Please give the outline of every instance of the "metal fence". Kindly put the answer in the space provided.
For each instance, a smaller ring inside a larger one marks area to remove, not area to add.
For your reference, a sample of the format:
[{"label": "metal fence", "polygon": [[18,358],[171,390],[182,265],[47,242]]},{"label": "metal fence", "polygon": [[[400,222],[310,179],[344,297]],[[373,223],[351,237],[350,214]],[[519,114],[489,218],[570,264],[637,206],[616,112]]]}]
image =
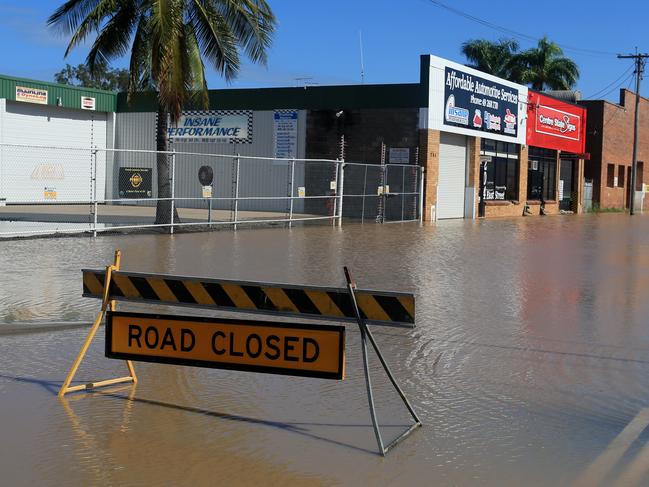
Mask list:
[{"label": "metal fence", "polygon": [[[130,231],[161,227],[171,231],[228,226],[235,229],[241,225],[264,224],[328,223],[340,225],[344,219],[365,222],[415,221],[421,219],[423,168],[413,165],[368,164],[320,159],[288,159],[170,151],[164,152],[136,150],[35,146],[0,143],[0,237],[89,232],[95,235],[101,232]],[[204,185],[199,182],[198,169],[208,166],[213,176],[211,183]]]}]

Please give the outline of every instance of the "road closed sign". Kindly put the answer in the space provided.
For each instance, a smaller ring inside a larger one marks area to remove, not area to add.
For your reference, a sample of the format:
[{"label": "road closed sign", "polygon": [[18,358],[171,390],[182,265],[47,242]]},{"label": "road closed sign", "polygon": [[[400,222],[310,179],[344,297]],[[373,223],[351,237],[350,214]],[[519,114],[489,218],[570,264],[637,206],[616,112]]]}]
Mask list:
[{"label": "road closed sign", "polygon": [[343,380],[344,374],[345,326],[301,324],[160,315],[123,312],[108,312],[106,320],[106,356],[110,358],[277,374]]}]

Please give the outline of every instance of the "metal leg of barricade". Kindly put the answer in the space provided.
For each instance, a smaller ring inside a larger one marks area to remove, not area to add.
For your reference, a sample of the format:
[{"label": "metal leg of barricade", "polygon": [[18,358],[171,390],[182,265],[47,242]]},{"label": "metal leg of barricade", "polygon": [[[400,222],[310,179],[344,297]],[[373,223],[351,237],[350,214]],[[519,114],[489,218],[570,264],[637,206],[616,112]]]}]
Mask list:
[{"label": "metal leg of barricade", "polygon": [[94,382],[73,386],[70,385],[96,333],[107,310],[115,311],[115,302],[110,299],[110,287],[113,271],[119,271],[121,263],[121,253],[118,249],[115,253],[114,264],[106,268],[106,275],[103,290],[103,295],[101,309],[96,318],[80,350],[58,393],[59,398],[68,393],[127,382],[137,383],[137,377],[132,362],[129,360],[125,361],[129,372],[128,376]]},{"label": "metal leg of barricade", "polygon": [[[361,317],[356,298],[355,292],[356,286],[347,267],[344,267],[344,271],[351,303],[355,313],[359,327],[361,336],[361,343],[363,355],[363,361],[368,400],[373,427],[379,451],[382,456],[386,455],[388,451],[394,447],[406,438],[417,428],[422,426],[422,423],[393,375],[364,319]],[[382,439],[377,418],[370,375],[367,347],[367,341],[368,339],[378,357],[381,364],[387,375],[415,422],[415,423],[385,447]]]}]

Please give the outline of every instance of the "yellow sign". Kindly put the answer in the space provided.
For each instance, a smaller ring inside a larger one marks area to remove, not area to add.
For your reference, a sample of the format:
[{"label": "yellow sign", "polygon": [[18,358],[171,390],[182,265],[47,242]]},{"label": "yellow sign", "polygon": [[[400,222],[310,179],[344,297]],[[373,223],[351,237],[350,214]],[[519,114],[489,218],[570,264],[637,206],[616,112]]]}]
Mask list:
[{"label": "yellow sign", "polygon": [[20,86],[16,86],[15,91],[15,97],[16,101],[26,102],[40,104],[48,104],[48,91],[43,89],[33,88]]},{"label": "yellow sign", "polygon": [[211,198],[213,194],[213,186],[211,185],[204,185],[206,186],[202,186],[202,197],[205,198]]},{"label": "yellow sign", "polygon": [[138,173],[134,173],[130,178],[129,180],[133,188],[137,188],[141,185],[143,180],[142,176]]},{"label": "yellow sign", "polygon": [[300,324],[159,315],[123,312],[108,312],[106,322],[106,356],[111,358],[257,372],[342,380],[344,376],[344,362],[345,330],[344,326]]},{"label": "yellow sign", "polygon": [[44,199],[49,200],[56,200],[57,198],[57,192],[55,188],[51,187],[45,187],[44,190]]}]

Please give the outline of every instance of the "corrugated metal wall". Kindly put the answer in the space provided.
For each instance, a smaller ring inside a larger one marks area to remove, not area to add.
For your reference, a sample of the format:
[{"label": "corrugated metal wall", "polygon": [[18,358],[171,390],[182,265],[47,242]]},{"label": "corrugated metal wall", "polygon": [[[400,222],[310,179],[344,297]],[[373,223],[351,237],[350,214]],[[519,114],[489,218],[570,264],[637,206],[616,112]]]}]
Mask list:
[{"label": "corrugated metal wall", "polygon": [[20,86],[40,89],[48,91],[48,105],[53,106],[57,106],[57,98],[59,98],[63,107],[81,109],[81,97],[84,96],[95,98],[96,104],[96,111],[105,112],[112,112],[116,111],[117,101],[117,93],[100,90],[82,88],[26,79],[12,77],[0,75],[0,98],[4,98],[15,102],[16,86]]},{"label": "corrugated metal wall", "polygon": [[[253,111],[253,142],[249,144],[211,143],[174,143],[175,152],[188,152],[205,155],[186,155],[180,154],[176,156],[176,173],[175,196],[179,198],[201,198],[201,188],[197,176],[200,165],[211,165],[214,171],[214,197],[234,197],[234,178],[237,152],[243,156],[272,157],[274,148],[274,130],[273,111]],[[279,197],[288,195],[290,176],[290,164],[267,160],[252,160],[240,159],[239,197]],[[156,113],[117,113],[115,146],[119,149],[155,150]],[[156,159],[154,154],[117,153],[112,170],[112,197],[118,197],[118,183],[119,167],[152,167],[155,182],[156,175],[155,171]],[[287,200],[251,200],[240,202],[239,209],[243,211],[285,211],[288,206]],[[298,112],[298,158],[305,158],[306,111],[302,110]],[[294,196],[297,196],[297,187],[304,186],[304,164],[298,163],[295,170]],[[205,201],[178,201],[179,207],[205,207]],[[228,201],[214,202],[213,208],[227,209],[232,204]],[[294,212],[301,212],[304,206],[295,202]],[[158,195],[153,183],[153,197]],[[215,154],[223,157],[208,156]]]}]

